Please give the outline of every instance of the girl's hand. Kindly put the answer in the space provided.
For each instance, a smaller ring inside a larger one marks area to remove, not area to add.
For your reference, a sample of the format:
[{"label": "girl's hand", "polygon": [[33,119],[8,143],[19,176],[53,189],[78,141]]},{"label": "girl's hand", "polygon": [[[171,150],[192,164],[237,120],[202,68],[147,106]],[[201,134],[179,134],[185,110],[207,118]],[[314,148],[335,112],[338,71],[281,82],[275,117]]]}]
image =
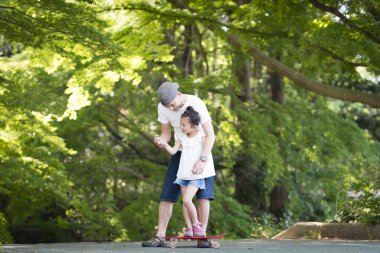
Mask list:
[{"label": "girl's hand", "polygon": [[158,147],[163,148],[164,148],[167,142],[159,136],[155,136],[154,138],[154,142]]}]

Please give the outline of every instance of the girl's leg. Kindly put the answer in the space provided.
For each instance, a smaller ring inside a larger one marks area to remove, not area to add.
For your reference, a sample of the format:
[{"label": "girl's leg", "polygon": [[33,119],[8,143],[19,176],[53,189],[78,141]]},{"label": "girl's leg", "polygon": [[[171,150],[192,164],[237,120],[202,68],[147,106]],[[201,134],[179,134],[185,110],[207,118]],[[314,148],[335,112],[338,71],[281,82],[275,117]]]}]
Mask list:
[{"label": "girl's leg", "polygon": [[[183,200],[182,210],[183,208],[183,213],[187,228],[192,228],[191,218],[190,217],[187,209],[184,203],[184,202]],[[184,198],[185,193],[187,189],[187,186],[181,186],[182,198]]]},{"label": "girl's leg", "polygon": [[188,185],[185,190],[184,188],[183,194],[183,196],[182,198],[184,209],[187,209],[187,213],[190,219],[192,224],[197,224],[199,223],[197,215],[197,211],[195,206],[192,201],[193,198],[198,190],[198,187],[197,187],[193,185]]}]

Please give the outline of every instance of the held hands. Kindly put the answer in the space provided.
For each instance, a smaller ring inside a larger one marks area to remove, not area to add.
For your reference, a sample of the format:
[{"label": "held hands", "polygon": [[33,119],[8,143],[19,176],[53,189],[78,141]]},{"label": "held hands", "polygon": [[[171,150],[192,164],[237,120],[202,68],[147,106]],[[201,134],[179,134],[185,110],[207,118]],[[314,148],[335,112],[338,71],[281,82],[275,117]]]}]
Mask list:
[{"label": "held hands", "polygon": [[192,171],[192,172],[194,175],[198,174],[202,174],[204,170],[205,164],[205,163],[199,160],[194,164]]},{"label": "held hands", "polygon": [[154,144],[156,144],[159,148],[163,148],[165,147],[167,143],[165,139],[164,139],[159,136],[155,136],[154,139]]}]

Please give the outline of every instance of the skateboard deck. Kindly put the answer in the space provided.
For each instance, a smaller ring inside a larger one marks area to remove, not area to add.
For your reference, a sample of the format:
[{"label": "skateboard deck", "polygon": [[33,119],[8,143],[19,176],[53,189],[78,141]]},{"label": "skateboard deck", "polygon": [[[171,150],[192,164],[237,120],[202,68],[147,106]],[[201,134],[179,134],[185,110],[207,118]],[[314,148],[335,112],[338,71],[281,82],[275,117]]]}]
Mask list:
[{"label": "skateboard deck", "polygon": [[[220,234],[222,235],[210,236],[195,236],[191,237],[183,236],[166,236],[165,238],[166,240],[170,240],[169,244],[168,242],[169,247],[174,248],[176,247],[178,240],[195,240],[210,239],[219,239],[224,237],[226,235],[224,234]],[[218,248],[220,247],[220,243],[218,241],[214,241],[212,240],[211,243],[212,247],[214,248]]]}]

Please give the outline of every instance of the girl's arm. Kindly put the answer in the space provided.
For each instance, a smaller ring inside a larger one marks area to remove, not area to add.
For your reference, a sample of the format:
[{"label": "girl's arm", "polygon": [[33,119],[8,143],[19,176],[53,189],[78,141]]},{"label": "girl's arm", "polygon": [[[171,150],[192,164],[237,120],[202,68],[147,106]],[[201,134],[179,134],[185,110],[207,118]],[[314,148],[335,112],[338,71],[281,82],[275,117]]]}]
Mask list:
[{"label": "girl's arm", "polygon": [[167,142],[164,147],[166,151],[172,155],[176,154],[179,149],[181,145],[181,141],[180,140],[176,141],[175,145],[172,148]]}]

